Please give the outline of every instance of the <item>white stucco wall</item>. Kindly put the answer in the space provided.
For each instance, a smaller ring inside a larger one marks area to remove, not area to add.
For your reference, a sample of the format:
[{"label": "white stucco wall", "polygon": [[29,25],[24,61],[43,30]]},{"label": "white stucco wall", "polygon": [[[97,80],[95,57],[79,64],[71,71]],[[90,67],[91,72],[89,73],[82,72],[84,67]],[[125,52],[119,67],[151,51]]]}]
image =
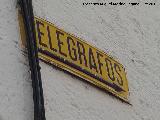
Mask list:
[{"label": "white stucco wall", "polygon": [[16,0],[0,0],[0,120],[32,120],[33,118],[33,107],[32,92],[31,81],[29,73],[29,69],[28,65],[27,56],[25,57],[22,52],[20,46],[20,38],[18,22],[16,6]]},{"label": "white stucco wall", "polygon": [[[40,61],[44,92],[46,115],[47,120],[55,119],[56,120],[158,120],[160,117],[160,51],[160,1],[154,0],[156,2],[156,6],[147,6],[143,4],[144,0],[136,0],[142,4],[138,6],[128,6],[130,5],[122,6],[83,6],[82,2],[92,2],[88,0],[33,0],[34,14],[47,20],[53,23],[60,28],[85,40],[108,53],[118,60],[124,65],[126,69],[130,92],[129,100],[132,106],[121,102],[114,97],[76,78],[46,64]],[[0,78],[0,120],[33,120],[33,111],[32,90],[27,59],[23,54],[19,45],[20,42],[17,16],[16,11],[16,0],[1,0],[0,9]],[[121,0],[121,2],[126,2],[129,0]],[[107,2],[110,0],[101,0]]]}]

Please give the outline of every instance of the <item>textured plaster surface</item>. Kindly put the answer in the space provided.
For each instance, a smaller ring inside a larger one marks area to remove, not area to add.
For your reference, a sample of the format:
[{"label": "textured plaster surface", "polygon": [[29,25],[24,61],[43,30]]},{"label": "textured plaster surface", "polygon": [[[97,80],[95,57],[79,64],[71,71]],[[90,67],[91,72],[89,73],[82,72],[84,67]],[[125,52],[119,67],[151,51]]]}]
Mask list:
[{"label": "textured plaster surface", "polygon": [[[152,2],[156,2],[156,6],[150,6],[144,5],[144,2],[150,2],[140,0],[131,2],[139,2],[140,6],[128,6],[130,5],[122,6],[83,6],[82,2],[93,2],[88,0],[34,0],[34,14],[53,23],[60,28],[81,38],[109,54],[122,63],[126,69],[130,92],[129,100],[132,106],[125,104],[104,92],[82,81],[55,68],[49,66],[44,63],[41,63],[45,99],[46,115],[47,119],[66,120],[141,120],[158,120],[160,117],[160,49],[160,1],[149,1]],[[130,2],[127,0],[123,0],[120,2]],[[114,0],[117,1],[121,0]]]},{"label": "textured plaster surface", "polygon": [[0,120],[32,120],[33,118],[33,105],[32,94],[31,79],[30,79],[28,63],[27,56],[23,53],[21,48],[20,45],[20,38],[18,21],[16,5],[16,0],[1,0],[0,3]]},{"label": "textured plaster surface", "polygon": [[[88,0],[33,0],[34,14],[47,20],[53,23],[60,28],[85,40],[95,46],[103,50],[123,64],[126,69],[130,92],[129,99],[132,106],[121,102],[114,97],[84,82],[77,78],[63,72],[40,61],[44,92],[46,115],[47,120],[126,120],[159,120],[160,116],[160,37],[160,2],[157,0],[152,0],[157,4],[154,6],[148,6],[144,5],[134,6],[83,6],[82,2],[92,2]],[[20,46],[20,37],[17,17],[16,0],[1,0],[0,3],[0,75],[0,120],[33,120],[33,106],[31,80],[30,78],[27,57],[24,55]],[[142,3],[147,1],[137,0],[136,1]],[[128,2],[128,0],[123,0],[120,2]],[[110,0],[101,0],[105,2]]]}]

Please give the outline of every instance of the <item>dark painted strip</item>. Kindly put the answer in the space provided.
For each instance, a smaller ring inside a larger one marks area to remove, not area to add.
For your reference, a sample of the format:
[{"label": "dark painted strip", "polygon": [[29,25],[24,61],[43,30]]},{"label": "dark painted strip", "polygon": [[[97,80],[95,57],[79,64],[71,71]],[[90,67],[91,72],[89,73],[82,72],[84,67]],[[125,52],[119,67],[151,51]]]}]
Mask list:
[{"label": "dark painted strip", "polygon": [[64,60],[64,59],[57,56],[45,50],[42,50],[41,48],[37,49],[39,50],[39,52],[56,60],[62,62],[62,63],[67,65],[75,69],[88,75],[89,76],[93,77],[94,78],[107,85],[112,88],[116,91],[118,92],[125,91],[117,85],[113,83],[113,84],[108,82],[102,78],[95,75],[84,69],[83,69],[79,66],[72,63],[67,60]]}]

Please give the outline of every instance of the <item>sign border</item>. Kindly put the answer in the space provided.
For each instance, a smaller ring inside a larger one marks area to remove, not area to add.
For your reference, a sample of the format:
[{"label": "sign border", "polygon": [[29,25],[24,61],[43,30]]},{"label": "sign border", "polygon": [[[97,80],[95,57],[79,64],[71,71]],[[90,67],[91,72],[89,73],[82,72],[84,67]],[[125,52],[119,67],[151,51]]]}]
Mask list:
[{"label": "sign border", "polygon": [[[78,77],[83,79],[88,82],[93,84],[97,87],[101,88],[105,90],[107,90],[107,92],[112,94],[112,95],[125,102],[130,104],[128,100],[128,96],[127,94],[127,98],[122,96],[118,94],[113,90],[111,89],[115,89],[109,86],[109,85],[106,86],[102,85],[105,83],[102,82],[103,84],[100,84],[98,82],[99,79],[96,79],[96,78],[89,75],[92,79],[93,80],[90,80],[82,75],[82,74],[80,75],[76,72],[74,71],[73,73],[73,69],[75,69],[75,68],[68,65],[64,63],[59,61],[52,57],[52,55],[48,55],[53,53],[51,53],[38,48],[40,59],[44,62],[50,64],[68,72],[74,75],[74,76],[78,76]],[[125,77],[128,90],[127,93],[129,93],[128,82],[127,78],[126,77],[127,74],[124,67],[123,66],[116,58],[114,58],[108,54],[106,53],[102,50],[93,45],[88,42],[88,43],[84,40],[79,37],[78,37],[75,35],[65,31],[65,30],[62,29],[57,27],[56,25],[40,17],[36,16],[35,17],[35,18],[46,23],[46,24],[50,24],[54,26],[57,30],[62,31],[71,36],[72,37],[73,37],[83,42],[89,46],[93,47],[94,48],[102,53],[111,59],[119,65],[124,69]],[[62,58],[64,61],[68,61],[66,60]],[[71,67],[72,69],[68,68]],[[82,72],[81,70],[78,71]],[[55,61],[57,62],[52,62]],[[59,64],[57,63],[60,62]],[[84,72],[83,74],[85,74]],[[53,60],[50,60],[51,59]],[[67,67],[68,66],[70,67]],[[95,79],[97,80],[94,80]]]}]

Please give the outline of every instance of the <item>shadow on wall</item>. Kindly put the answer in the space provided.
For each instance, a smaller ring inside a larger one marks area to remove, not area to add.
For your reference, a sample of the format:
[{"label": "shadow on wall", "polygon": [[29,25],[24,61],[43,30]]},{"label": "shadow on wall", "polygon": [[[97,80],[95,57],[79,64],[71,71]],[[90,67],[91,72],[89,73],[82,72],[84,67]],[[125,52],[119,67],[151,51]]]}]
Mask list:
[{"label": "shadow on wall", "polygon": [[1,115],[0,116],[0,120],[4,120]]}]

